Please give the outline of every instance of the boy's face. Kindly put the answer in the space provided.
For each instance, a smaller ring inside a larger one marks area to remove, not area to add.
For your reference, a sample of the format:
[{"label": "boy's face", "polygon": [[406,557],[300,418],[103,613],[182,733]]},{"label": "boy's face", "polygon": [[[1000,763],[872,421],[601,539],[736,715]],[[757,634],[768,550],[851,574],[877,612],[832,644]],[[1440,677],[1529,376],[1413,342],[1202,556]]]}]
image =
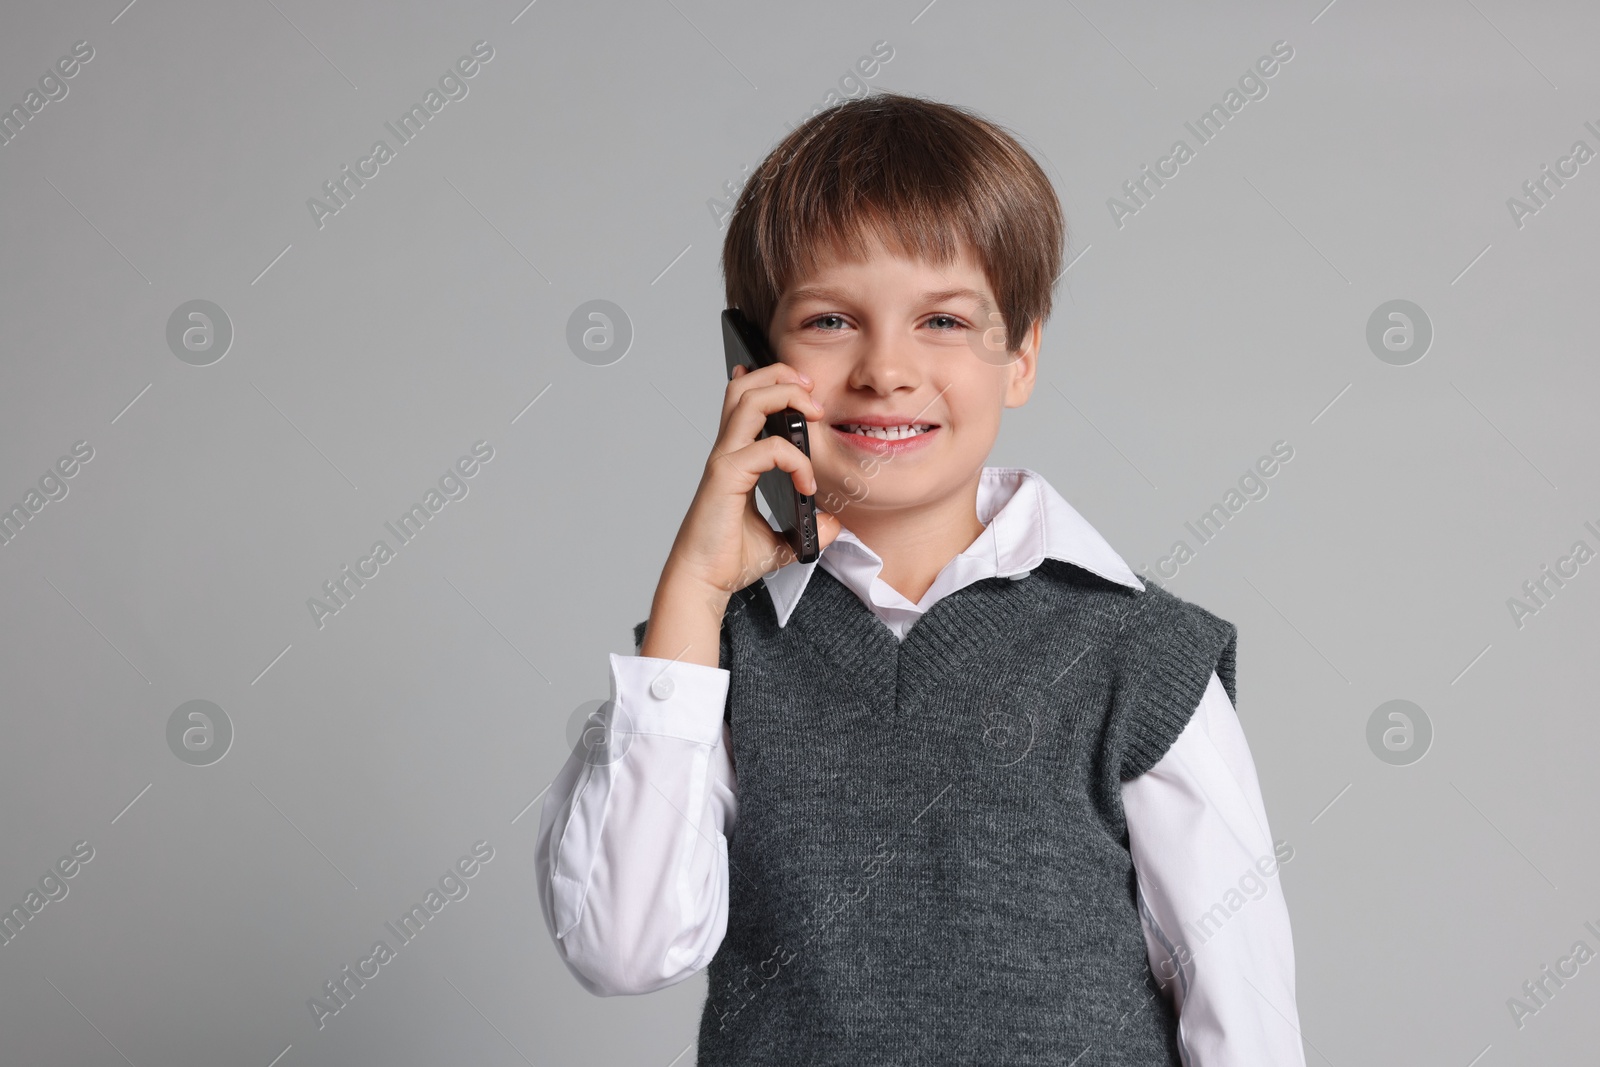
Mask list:
[{"label": "boy's face", "polygon": [[[837,514],[847,527],[854,512],[899,510],[940,503],[973,487],[998,435],[1003,408],[1023,405],[1034,385],[1041,326],[1035,322],[1017,353],[1005,353],[1003,324],[986,277],[967,249],[957,263],[944,267],[902,257],[876,241],[867,260],[826,259],[813,277],[800,279],[782,295],[768,332],[777,357],[813,379],[812,398],[824,408],[824,420],[808,425],[819,507]],[[861,423],[931,426],[917,435],[892,440],[862,434]]]}]

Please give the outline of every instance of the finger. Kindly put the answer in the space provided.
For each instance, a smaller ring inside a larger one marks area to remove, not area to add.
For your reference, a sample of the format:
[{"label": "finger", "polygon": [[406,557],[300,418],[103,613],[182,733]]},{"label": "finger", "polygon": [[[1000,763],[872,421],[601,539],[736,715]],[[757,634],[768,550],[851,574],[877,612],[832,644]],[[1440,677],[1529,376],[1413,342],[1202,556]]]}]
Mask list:
[{"label": "finger", "polygon": [[783,382],[798,383],[809,391],[813,384],[802,374],[790,365],[779,362],[752,370],[738,363],[735,368],[739,373],[730,380],[725,391],[723,410],[724,421],[742,396],[750,390]]},{"label": "finger", "polygon": [[744,393],[725,417],[720,435],[720,443],[724,449],[739,447],[757,437],[764,426],[769,415],[787,408],[795,408],[810,422],[820,421],[826,416],[822,405],[815,400],[804,386],[795,382],[783,382],[751,389]]},{"label": "finger", "polygon": [[747,497],[746,522],[747,533],[755,538],[760,547],[759,557],[751,562],[746,573],[753,579],[772,572],[798,559],[785,536],[774,530],[756,506],[753,493]]},{"label": "finger", "polygon": [[712,474],[714,478],[724,475],[737,475],[737,484],[722,486],[727,491],[749,493],[764,472],[777,468],[789,473],[797,489],[807,496],[815,493],[815,480],[809,458],[792,443],[781,437],[767,437],[725,454],[728,465],[717,465]]},{"label": "finger", "polygon": [[814,495],[816,487],[810,459],[789,440],[779,437],[768,437],[748,447],[752,449],[760,449],[764,454],[759,461],[764,464],[757,473],[776,468],[783,470],[789,474],[798,491],[806,495]]}]

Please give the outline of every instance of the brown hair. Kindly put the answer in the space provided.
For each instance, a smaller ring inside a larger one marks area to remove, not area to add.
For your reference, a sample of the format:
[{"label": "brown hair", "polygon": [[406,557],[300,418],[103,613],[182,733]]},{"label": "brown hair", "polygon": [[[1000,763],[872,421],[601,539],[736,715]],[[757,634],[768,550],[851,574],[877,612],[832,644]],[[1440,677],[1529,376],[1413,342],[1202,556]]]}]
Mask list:
[{"label": "brown hair", "polygon": [[1066,237],[1065,218],[1047,175],[1009,131],[965,109],[915,96],[879,91],[829,108],[795,128],[765,159],[740,193],[721,252],[727,302],[767,331],[782,295],[792,283],[813,273],[823,253],[836,250],[850,257],[865,256],[867,232],[904,255],[942,265],[954,262],[965,244],[985,273],[1006,326],[1006,351],[1017,352],[1034,320],[1048,319]]}]

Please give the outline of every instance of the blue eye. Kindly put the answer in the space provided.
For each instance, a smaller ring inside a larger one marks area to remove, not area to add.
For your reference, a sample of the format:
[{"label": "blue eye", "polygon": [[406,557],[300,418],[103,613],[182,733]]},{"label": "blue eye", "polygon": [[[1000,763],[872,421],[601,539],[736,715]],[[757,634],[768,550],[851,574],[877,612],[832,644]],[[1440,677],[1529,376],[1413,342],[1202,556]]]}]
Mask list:
[{"label": "blue eye", "polygon": [[[938,332],[948,332],[965,328],[966,324],[957,317],[947,314],[936,314],[926,321],[930,324],[943,321],[949,325],[935,327]],[[838,332],[837,328],[822,325],[830,321],[838,322],[843,327],[847,324],[841,315],[829,313],[817,317],[806,323],[807,327],[818,328],[828,332]]]}]

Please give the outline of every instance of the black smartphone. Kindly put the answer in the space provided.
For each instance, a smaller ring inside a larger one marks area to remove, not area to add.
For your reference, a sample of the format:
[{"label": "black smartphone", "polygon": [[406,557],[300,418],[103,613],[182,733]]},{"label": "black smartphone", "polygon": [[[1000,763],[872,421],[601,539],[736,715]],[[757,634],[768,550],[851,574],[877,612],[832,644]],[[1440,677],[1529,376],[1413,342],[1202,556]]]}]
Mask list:
[{"label": "black smartphone", "polygon": [[[781,468],[774,467],[760,475],[757,487],[778,525],[778,529],[794,551],[798,562],[811,563],[820,557],[814,498],[798,491],[790,474]],[[752,371],[776,362],[776,357],[762,332],[738,308],[728,308],[721,313],[727,372],[731,381],[734,367],[741,365]],[[778,436],[786,438],[809,457],[809,438],[805,417],[798,410],[787,407],[768,416],[761,437]]]}]

